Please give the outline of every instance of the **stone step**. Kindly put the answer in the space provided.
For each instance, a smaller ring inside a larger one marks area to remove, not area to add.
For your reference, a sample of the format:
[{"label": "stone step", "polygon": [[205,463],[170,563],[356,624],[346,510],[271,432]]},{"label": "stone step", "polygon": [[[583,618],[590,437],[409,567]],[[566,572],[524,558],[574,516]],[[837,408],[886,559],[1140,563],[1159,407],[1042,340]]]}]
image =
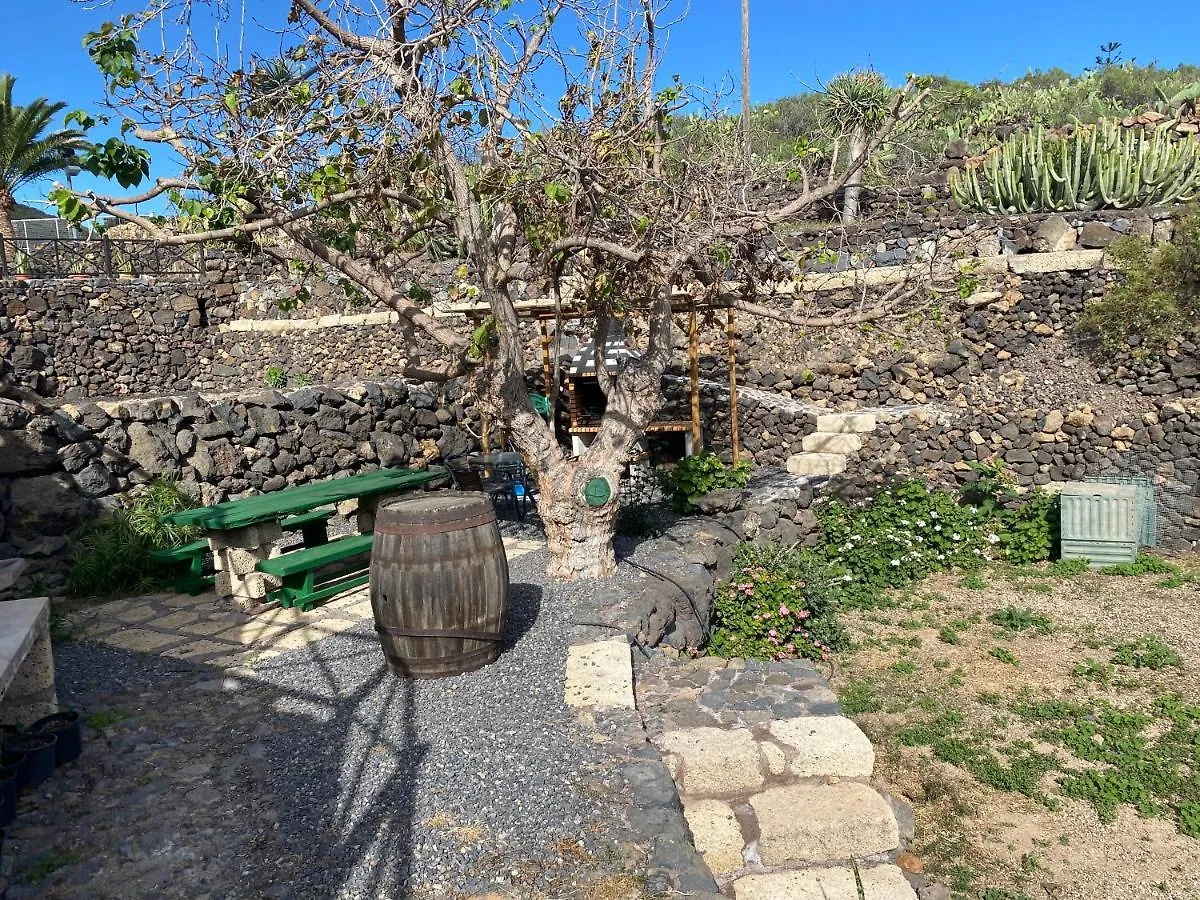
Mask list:
[{"label": "stone step", "polygon": [[851,778],[869,778],[873,771],[875,756],[870,740],[854,722],[842,716],[806,716],[773,721],[769,726],[770,735],[783,746],[789,774],[799,777],[814,777],[835,776]]},{"label": "stone step", "polygon": [[862,888],[860,896],[853,870],[845,867],[823,868],[749,875],[734,881],[734,900],[836,900],[854,900],[861,896],[865,900],[916,900],[917,895],[898,867],[889,865],[858,869]]},{"label": "stone step", "polygon": [[759,830],[758,852],[763,864],[770,867],[810,863],[834,863],[892,851],[900,845],[899,831],[893,810],[886,800],[868,785],[851,781],[839,781],[835,783],[810,783],[771,788],[751,797],[749,803],[756,816]]},{"label": "stone step", "polygon": [[874,431],[877,425],[877,419],[875,413],[854,413],[840,413],[820,415],[816,417],[816,428],[817,432],[836,433],[866,433]]},{"label": "stone step", "polygon": [[664,732],[654,740],[672,774],[681,795],[698,798],[730,797],[758,790],[766,782],[760,767],[759,748],[750,732],[744,729],[728,729],[703,726]]},{"label": "stone step", "polygon": [[862,448],[862,439],[857,433],[830,433],[818,431],[807,435],[802,440],[802,447],[805,452],[817,452],[847,454],[856,453]]},{"label": "stone step", "polygon": [[817,477],[828,477],[844,471],[847,465],[847,459],[844,454],[830,453],[804,452],[789,456],[786,462],[787,471],[794,475]]},{"label": "stone step", "polygon": [[593,708],[603,710],[635,707],[632,680],[632,667],[629,644],[626,640],[612,639],[571,646],[568,650],[565,675],[564,698],[566,705],[577,708]]}]

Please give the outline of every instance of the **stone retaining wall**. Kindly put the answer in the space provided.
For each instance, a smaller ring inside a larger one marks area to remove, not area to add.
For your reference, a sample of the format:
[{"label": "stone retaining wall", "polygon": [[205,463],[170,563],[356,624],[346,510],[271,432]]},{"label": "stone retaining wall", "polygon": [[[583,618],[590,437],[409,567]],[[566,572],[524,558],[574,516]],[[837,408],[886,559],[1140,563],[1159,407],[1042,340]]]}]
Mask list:
[{"label": "stone retaining wall", "polygon": [[474,449],[478,425],[460,380],[438,385],[386,381],[355,384],[341,388],[307,388],[286,393],[267,391],[236,397],[188,395],[129,401],[51,405],[0,399],[0,562],[21,558],[27,563],[19,581],[10,587],[18,593],[35,585],[57,593],[65,575],[68,534],[141,483],[161,474],[177,478],[184,488],[209,504],[249,491],[269,491],[314,480],[459,454]]}]

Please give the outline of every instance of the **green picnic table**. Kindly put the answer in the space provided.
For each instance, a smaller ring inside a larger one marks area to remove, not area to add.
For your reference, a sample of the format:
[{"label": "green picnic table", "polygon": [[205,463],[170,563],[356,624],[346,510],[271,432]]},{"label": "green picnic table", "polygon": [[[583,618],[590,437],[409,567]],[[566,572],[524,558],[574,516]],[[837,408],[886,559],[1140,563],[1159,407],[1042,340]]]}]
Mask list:
[{"label": "green picnic table", "polygon": [[[361,554],[368,545],[362,538],[373,533],[376,507],[385,498],[426,486],[447,476],[446,470],[434,466],[426,470],[382,469],[359,475],[343,477],[188,510],[164,517],[170,523],[204,529],[217,573],[215,584],[217,593],[245,610],[267,599],[270,593],[288,605],[307,607],[320,598],[313,581],[313,570],[349,555]],[[285,563],[272,559],[277,541],[283,536],[283,519],[351,499],[359,500],[358,519],[359,535],[287,554]],[[330,588],[342,590],[355,585],[344,579],[323,585],[326,597]],[[355,579],[365,579],[360,567]]]}]

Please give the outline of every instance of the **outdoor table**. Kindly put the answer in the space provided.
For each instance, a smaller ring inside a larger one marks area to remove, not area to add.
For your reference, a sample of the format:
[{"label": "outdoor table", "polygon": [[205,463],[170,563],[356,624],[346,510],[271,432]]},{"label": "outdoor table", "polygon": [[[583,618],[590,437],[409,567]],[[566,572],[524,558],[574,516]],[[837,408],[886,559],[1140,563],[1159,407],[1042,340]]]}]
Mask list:
[{"label": "outdoor table", "polygon": [[280,518],[355,498],[359,503],[357,518],[360,534],[373,532],[376,507],[386,497],[432,483],[448,474],[444,469],[432,467],[426,470],[382,469],[359,475],[338,478],[179,512],[163,518],[167,523],[203,528],[214,556],[217,594],[246,609],[263,600],[270,589],[279,586],[269,583],[275,579],[254,570],[258,562],[271,557],[276,543],[283,535]]}]

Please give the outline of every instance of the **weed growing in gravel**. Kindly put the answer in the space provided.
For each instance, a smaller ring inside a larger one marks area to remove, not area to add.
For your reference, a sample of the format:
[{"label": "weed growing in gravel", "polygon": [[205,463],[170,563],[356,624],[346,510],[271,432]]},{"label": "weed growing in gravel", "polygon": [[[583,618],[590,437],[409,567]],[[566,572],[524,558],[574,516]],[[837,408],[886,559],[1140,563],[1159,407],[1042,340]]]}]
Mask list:
[{"label": "weed growing in gravel", "polygon": [[1112,681],[1113,667],[1094,658],[1089,657],[1072,668],[1072,676],[1103,685],[1107,685]]},{"label": "weed growing in gravel", "polygon": [[873,687],[869,682],[858,680],[854,680],[846,683],[839,694],[839,701],[845,714],[849,717],[878,711],[882,708],[882,703],[875,695]]},{"label": "weed growing in gravel", "polygon": [[22,880],[29,884],[39,884],[55,872],[78,861],[80,857],[74,852],[60,850],[56,848],[46,852],[37,858],[30,867],[23,874]]},{"label": "weed growing in gravel", "polygon": [[1197,576],[1193,573],[1181,573],[1183,572],[1170,575],[1169,576],[1157,582],[1154,586],[1165,589],[1173,589],[1193,583],[1197,580]]},{"label": "weed growing in gravel", "polygon": [[962,644],[961,635],[959,631],[949,625],[942,627],[939,631],[939,639],[944,643],[952,645],[958,645]]},{"label": "weed growing in gravel", "polygon": [[1037,613],[1027,607],[1018,607],[1013,604],[993,612],[989,617],[989,621],[993,624],[1010,631],[1015,632],[1033,630],[1042,635],[1049,635],[1054,631],[1050,618]]},{"label": "weed growing in gravel", "polygon": [[912,675],[916,673],[917,669],[916,663],[911,660],[897,660],[890,665],[890,670],[898,674],[905,675]]},{"label": "weed growing in gravel", "polygon": [[968,573],[960,582],[960,586],[966,589],[973,590],[983,590],[987,588],[987,583],[985,579],[977,573]]},{"label": "weed growing in gravel", "polygon": [[989,655],[993,657],[1001,662],[1015,667],[1019,666],[1019,659],[1009,650],[1005,648],[997,646],[992,648]]},{"label": "weed growing in gravel", "polygon": [[1200,838],[1200,783],[1193,773],[1200,772],[1200,707],[1186,704],[1178,694],[1160,695],[1146,712],[1122,710],[1104,699],[1079,703],[1063,700],[1016,700],[1009,709],[1024,720],[1041,724],[1035,734],[1041,740],[1058,745],[1092,767],[1086,769],[1064,768],[1058,782],[1064,795],[1089,802],[1103,822],[1114,822],[1118,806],[1130,803],[1143,817],[1162,816],[1173,817],[1181,833]]},{"label": "weed growing in gravel", "polygon": [[129,718],[131,714],[123,710],[104,710],[90,714],[85,720],[87,725],[92,729],[98,731],[102,730],[116,724]]},{"label": "weed growing in gravel", "polygon": [[1084,559],[1061,559],[1056,561],[1051,565],[1050,570],[1053,575],[1063,577],[1067,577],[1079,575],[1086,573],[1089,569],[1088,560]]},{"label": "weed growing in gravel", "polygon": [[1134,563],[1127,563],[1106,567],[1100,570],[1102,574],[1116,576],[1138,576],[1154,574],[1175,574],[1179,572],[1179,567],[1161,558],[1147,554],[1139,554]]},{"label": "weed growing in gravel", "polygon": [[1167,667],[1182,668],[1183,664],[1182,658],[1173,649],[1156,637],[1147,635],[1133,641],[1114,644],[1112,660],[1113,664],[1157,671]]}]

